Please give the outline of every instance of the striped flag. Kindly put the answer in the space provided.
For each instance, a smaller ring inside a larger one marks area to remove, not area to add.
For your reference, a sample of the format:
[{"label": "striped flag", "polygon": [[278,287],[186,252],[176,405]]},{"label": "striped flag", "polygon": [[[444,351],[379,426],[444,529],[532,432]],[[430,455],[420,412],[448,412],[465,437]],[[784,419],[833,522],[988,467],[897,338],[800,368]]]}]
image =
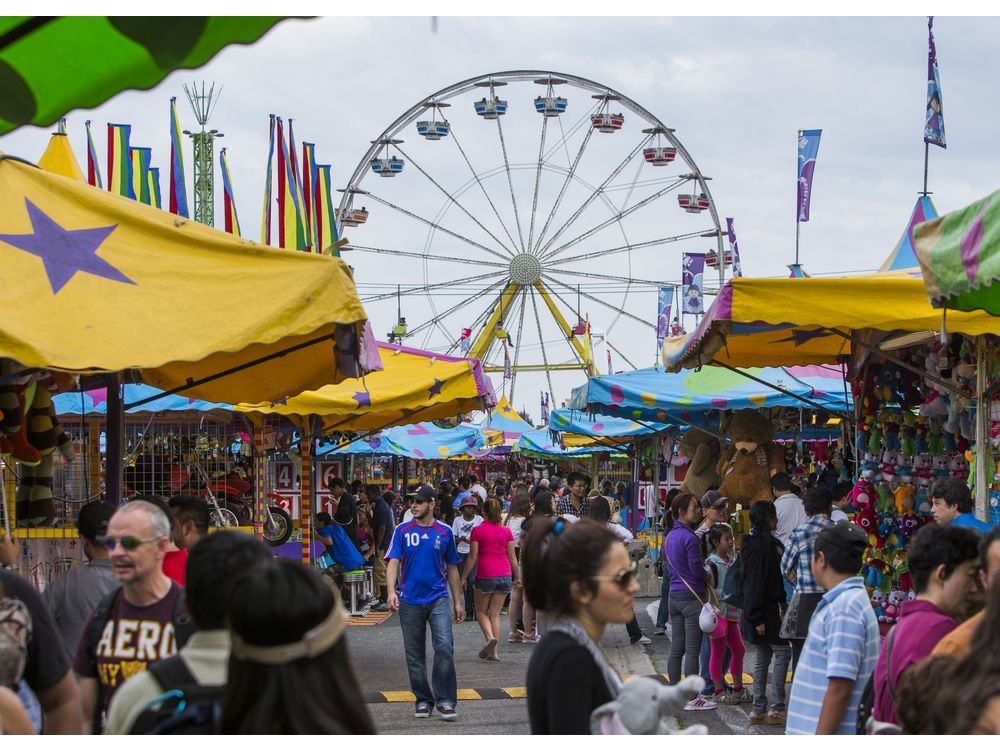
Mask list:
[{"label": "striped flag", "polygon": [[278,174],[278,189],[279,247],[305,251],[309,249],[306,238],[302,207],[302,195],[298,180],[292,165],[292,157],[283,133],[283,124],[281,118],[277,118]]},{"label": "striped flag", "polygon": [[222,176],[224,193],[224,203],[225,231],[240,236],[240,227],[237,215],[233,192],[231,174],[229,169],[226,148],[222,148],[220,152],[220,167]]},{"label": "striped flag", "polygon": [[319,245],[316,238],[316,230],[314,214],[315,203],[314,199],[315,191],[315,183],[317,175],[315,165],[315,144],[303,141],[302,178],[301,183],[308,241],[311,247],[318,253],[322,249]]},{"label": "striped flag", "polygon": [[273,160],[275,148],[275,124],[276,118],[274,114],[270,115],[269,138],[269,148],[265,180],[264,202],[263,205],[261,231],[261,244],[271,245],[271,216],[272,182]]},{"label": "striped flag", "polygon": [[91,121],[88,119],[85,123],[87,138],[87,179],[89,184],[103,190],[103,184],[99,168],[99,163],[91,129]]},{"label": "striped flag", "polygon": [[176,107],[176,97],[170,97],[170,139],[171,143],[170,166],[170,181],[169,212],[186,218],[190,218],[187,201],[182,149],[181,132]]},{"label": "striped flag", "polygon": [[160,170],[156,167],[150,167],[148,171],[148,188],[151,199],[151,204],[157,208],[162,208],[160,185]]},{"label": "striped flag", "polygon": [[135,147],[129,149],[131,164],[131,171],[133,191],[133,198],[146,205],[151,205],[151,199],[148,174],[151,158],[151,149],[144,147]]},{"label": "striped flag", "polygon": [[129,142],[131,131],[131,125],[108,123],[108,147],[107,154],[109,191],[122,196],[134,199],[136,198],[132,181],[132,164],[130,156]]},{"label": "striped flag", "polygon": [[305,246],[299,245],[298,249],[308,251],[312,250],[311,233],[309,227],[308,210],[304,200],[304,182],[299,171],[296,142],[294,138],[293,121],[288,119],[288,148],[287,152],[290,163],[290,178],[288,183],[297,198],[298,214],[296,222],[296,243],[299,244],[298,239],[299,225],[301,222],[302,240]]},{"label": "striped flag", "polygon": [[336,244],[339,238],[336,224],[332,198],[331,165],[316,165],[315,196],[315,218],[316,244],[317,252],[340,257],[340,251]]}]

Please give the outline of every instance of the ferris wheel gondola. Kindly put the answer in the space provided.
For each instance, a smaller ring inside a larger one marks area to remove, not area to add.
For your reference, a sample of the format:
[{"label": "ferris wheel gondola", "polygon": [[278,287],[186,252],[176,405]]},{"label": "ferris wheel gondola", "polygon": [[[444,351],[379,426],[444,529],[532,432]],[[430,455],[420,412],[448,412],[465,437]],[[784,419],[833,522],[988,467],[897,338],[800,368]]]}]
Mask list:
[{"label": "ferris wheel gondola", "polygon": [[[424,98],[396,119],[372,144],[345,187],[338,214],[345,226],[365,227],[342,251],[356,253],[351,259],[358,285],[372,284],[377,291],[361,298],[372,311],[398,296],[425,296],[428,313],[419,313],[409,301],[406,339],[415,346],[482,359],[487,372],[504,373],[504,390],[512,397],[519,372],[544,371],[552,394],[552,374],[566,369],[596,373],[588,316],[609,336],[617,325],[655,332],[655,320],[640,299],[643,293],[678,281],[658,278],[664,247],[704,250],[704,237],[713,239],[722,258],[722,231],[706,178],[674,132],[638,103],[606,86],[577,76],[537,71],[509,71],[458,82]],[[405,160],[408,176],[391,183],[365,184],[366,175],[399,175]],[[422,137],[411,147],[397,138],[414,126]],[[367,208],[354,208],[360,196],[378,211],[370,221]],[[617,138],[591,137],[594,133],[619,133]],[[446,120],[440,108],[457,104]],[[674,199],[684,211],[665,208]],[[413,263],[423,265],[422,284]],[[542,96],[531,86],[545,86]]]}]

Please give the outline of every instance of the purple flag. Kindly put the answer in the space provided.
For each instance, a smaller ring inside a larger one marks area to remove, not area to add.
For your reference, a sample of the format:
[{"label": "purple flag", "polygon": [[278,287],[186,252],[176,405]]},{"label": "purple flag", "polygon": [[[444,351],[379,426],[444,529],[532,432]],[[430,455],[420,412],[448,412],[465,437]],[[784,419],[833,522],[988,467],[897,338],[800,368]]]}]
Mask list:
[{"label": "purple flag", "polygon": [[733,278],[742,277],[742,269],[737,240],[734,227],[734,220],[731,218],[726,218],[727,226],[729,247],[732,258]]},{"label": "purple flag", "polygon": [[933,17],[928,17],[928,30],[929,38],[927,100],[924,136],[924,142],[946,148],[945,127],[943,115],[943,102],[936,53],[936,47],[932,31]]},{"label": "purple flag", "polygon": [[703,289],[703,274],[705,262],[705,253],[683,253],[682,258],[682,297],[681,314],[704,314]]},{"label": "purple flag", "polygon": [[798,183],[797,196],[797,222],[807,222],[809,218],[811,191],[816,159],[820,142],[821,130],[799,130],[798,145],[798,164],[797,179]]},{"label": "purple flag", "polygon": [[669,335],[671,310],[675,287],[669,286],[660,288],[658,294],[657,331],[658,348],[662,346],[663,340]]}]

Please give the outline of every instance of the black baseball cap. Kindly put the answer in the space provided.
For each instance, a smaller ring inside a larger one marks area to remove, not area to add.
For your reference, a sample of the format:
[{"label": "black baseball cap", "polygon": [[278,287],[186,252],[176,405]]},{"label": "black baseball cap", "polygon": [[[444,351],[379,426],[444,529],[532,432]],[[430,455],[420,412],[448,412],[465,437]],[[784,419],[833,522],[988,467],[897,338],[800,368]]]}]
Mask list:
[{"label": "black baseball cap", "polygon": [[713,509],[717,509],[725,507],[729,499],[720,492],[716,490],[708,490],[703,496],[700,501],[701,508],[704,510],[715,508]]},{"label": "black baseball cap", "polygon": [[85,504],[80,510],[77,522],[77,528],[81,536],[92,542],[97,541],[98,537],[106,536],[109,521],[114,512],[113,508],[102,500]]},{"label": "black baseball cap", "polygon": [[435,502],[437,498],[437,495],[435,491],[430,485],[422,484],[413,492],[406,495],[407,499],[416,499],[423,502]]}]

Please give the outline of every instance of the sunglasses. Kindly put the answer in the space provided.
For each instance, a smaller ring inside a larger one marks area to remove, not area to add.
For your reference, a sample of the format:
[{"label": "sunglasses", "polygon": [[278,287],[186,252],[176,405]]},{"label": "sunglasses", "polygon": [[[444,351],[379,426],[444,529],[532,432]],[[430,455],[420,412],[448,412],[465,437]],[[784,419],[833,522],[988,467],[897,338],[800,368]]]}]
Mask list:
[{"label": "sunglasses", "polygon": [[127,536],[118,538],[107,536],[102,537],[98,537],[97,541],[106,545],[110,552],[115,550],[119,543],[125,551],[133,551],[143,544],[158,542],[162,537],[144,540],[135,537]]},{"label": "sunglasses", "polygon": [[592,581],[606,581],[615,583],[623,590],[627,590],[631,584],[636,578],[637,564],[634,560],[629,567],[621,571],[617,575],[601,576],[593,576],[588,579]]},{"label": "sunglasses", "polygon": [[410,505],[429,503],[430,501],[425,499],[419,498],[410,498],[408,501]]}]

